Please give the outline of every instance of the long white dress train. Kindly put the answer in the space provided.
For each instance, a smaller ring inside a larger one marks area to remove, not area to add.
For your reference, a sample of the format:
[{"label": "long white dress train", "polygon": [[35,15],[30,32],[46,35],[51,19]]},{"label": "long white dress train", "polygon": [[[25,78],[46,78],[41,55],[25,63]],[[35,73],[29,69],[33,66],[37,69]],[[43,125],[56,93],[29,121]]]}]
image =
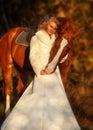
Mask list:
[{"label": "long white dress train", "polygon": [[[80,128],[72,110],[68,100],[65,92],[64,87],[61,80],[59,71],[58,67],[57,67],[54,73],[47,75],[41,75],[35,76],[34,80],[33,80],[27,88],[22,96],[10,114],[4,122],[1,128],[1,130],[80,130]],[[39,70],[38,68],[37,72]],[[44,53],[46,52],[45,50]],[[45,65],[45,60],[44,63]]]}]

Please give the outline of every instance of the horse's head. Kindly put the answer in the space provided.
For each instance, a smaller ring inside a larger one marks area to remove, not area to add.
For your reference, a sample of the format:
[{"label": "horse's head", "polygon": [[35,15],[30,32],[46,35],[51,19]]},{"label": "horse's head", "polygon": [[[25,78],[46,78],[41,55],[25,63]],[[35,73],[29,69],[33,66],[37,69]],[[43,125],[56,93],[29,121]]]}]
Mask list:
[{"label": "horse's head", "polygon": [[61,40],[62,42],[63,36],[66,40],[67,38],[68,44],[66,50],[65,52],[65,49],[62,53],[62,57],[64,57],[66,54],[69,47],[71,47],[73,42],[72,41],[75,30],[75,25],[72,21],[71,19],[65,18],[58,18],[59,22],[58,31],[57,29],[58,33],[58,37],[57,37],[54,45],[51,51],[50,60],[52,60],[55,56],[60,46]]},{"label": "horse's head", "polygon": [[67,18],[63,17],[65,18],[58,18],[60,25],[59,23],[58,30],[58,36],[63,37],[64,37],[69,41],[72,39],[76,29],[75,25],[71,19]]},{"label": "horse's head", "polygon": [[[70,55],[70,56],[65,60],[70,59],[68,60],[70,63],[71,59],[72,58],[68,58],[73,56],[72,55],[72,51],[73,43],[73,39],[79,34],[81,30],[76,30],[76,28],[75,24],[71,19],[67,18],[58,18],[59,22],[58,31],[58,36],[53,47],[51,51],[50,60],[50,66],[52,66],[52,68],[56,68],[57,65],[61,63],[63,62],[61,62],[64,57],[68,55],[66,54]],[[55,63],[53,63],[55,58],[56,57],[60,47],[60,45],[63,39],[63,36],[68,42],[68,43],[63,49],[59,56],[57,58]]]},{"label": "horse's head", "polygon": [[76,26],[72,19],[64,17],[63,18],[61,17],[58,18],[59,22],[58,31],[58,36],[63,37],[64,37],[69,41],[73,40],[73,38],[74,38],[80,34],[82,32],[83,28],[76,29]]}]

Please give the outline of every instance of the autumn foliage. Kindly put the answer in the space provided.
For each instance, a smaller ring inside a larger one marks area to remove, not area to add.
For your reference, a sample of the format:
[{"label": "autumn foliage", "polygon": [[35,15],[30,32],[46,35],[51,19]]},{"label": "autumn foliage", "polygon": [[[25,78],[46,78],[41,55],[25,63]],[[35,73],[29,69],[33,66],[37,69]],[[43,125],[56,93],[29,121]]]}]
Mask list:
[{"label": "autumn foliage", "polygon": [[[38,21],[39,22],[42,17],[47,14],[52,14],[58,17],[66,17],[70,18],[74,21],[77,28],[83,28],[83,30],[78,37],[74,39],[73,50],[73,56],[71,64],[71,67],[67,84],[67,87],[66,92],[76,117],[80,125],[82,130],[93,130],[93,8],[93,1],[91,0],[38,0],[34,0],[34,2],[30,0],[26,1],[18,0],[12,0],[12,5],[14,5],[14,6],[8,9],[7,12],[6,16],[9,16],[9,18],[12,22],[12,24],[10,24],[11,27],[16,26],[30,26],[30,23],[34,21]],[[2,90],[3,83],[2,82],[2,78],[1,67],[0,70],[0,108],[1,124],[3,120],[4,106],[4,100]],[[16,71],[14,69],[13,77],[17,77],[18,76]],[[12,18],[13,12],[14,10],[15,16],[16,14],[16,19]],[[17,84],[15,78],[14,79],[14,86]],[[16,96],[14,94],[13,100],[16,100]],[[13,11],[12,10],[13,7]]]}]

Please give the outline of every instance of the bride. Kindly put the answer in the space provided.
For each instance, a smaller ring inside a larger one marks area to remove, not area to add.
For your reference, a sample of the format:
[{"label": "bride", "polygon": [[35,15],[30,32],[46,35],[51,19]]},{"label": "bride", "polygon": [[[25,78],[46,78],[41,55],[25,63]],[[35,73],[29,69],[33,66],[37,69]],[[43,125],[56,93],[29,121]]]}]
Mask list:
[{"label": "bride", "polygon": [[[27,88],[22,96],[19,100],[18,102],[4,122],[1,127],[1,130],[80,130],[80,128],[72,110],[66,95],[63,84],[61,80],[58,67],[56,69],[52,74],[48,67],[47,67],[49,59],[51,48],[53,47],[56,37],[58,22],[55,17],[50,17],[50,18],[46,20],[46,21],[39,25],[38,31],[36,33],[32,38],[30,44],[30,54],[29,56],[30,62],[36,75],[35,76],[33,80]],[[60,47],[58,54],[60,54],[65,46],[69,43],[68,42],[64,37],[61,42]]]}]

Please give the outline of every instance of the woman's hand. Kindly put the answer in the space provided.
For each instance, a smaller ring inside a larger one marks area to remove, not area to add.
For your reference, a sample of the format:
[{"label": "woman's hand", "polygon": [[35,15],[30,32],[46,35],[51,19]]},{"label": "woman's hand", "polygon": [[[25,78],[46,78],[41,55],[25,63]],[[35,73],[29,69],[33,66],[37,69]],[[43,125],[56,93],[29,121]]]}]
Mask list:
[{"label": "woman's hand", "polygon": [[41,70],[40,73],[41,75],[45,75],[46,74],[45,70]]},{"label": "woman's hand", "polygon": [[53,71],[48,67],[47,66],[45,70],[46,74],[51,74]]},{"label": "woman's hand", "polygon": [[50,74],[54,71],[53,70],[48,68],[47,66],[45,69],[46,70],[41,70],[40,73],[41,75]]}]

